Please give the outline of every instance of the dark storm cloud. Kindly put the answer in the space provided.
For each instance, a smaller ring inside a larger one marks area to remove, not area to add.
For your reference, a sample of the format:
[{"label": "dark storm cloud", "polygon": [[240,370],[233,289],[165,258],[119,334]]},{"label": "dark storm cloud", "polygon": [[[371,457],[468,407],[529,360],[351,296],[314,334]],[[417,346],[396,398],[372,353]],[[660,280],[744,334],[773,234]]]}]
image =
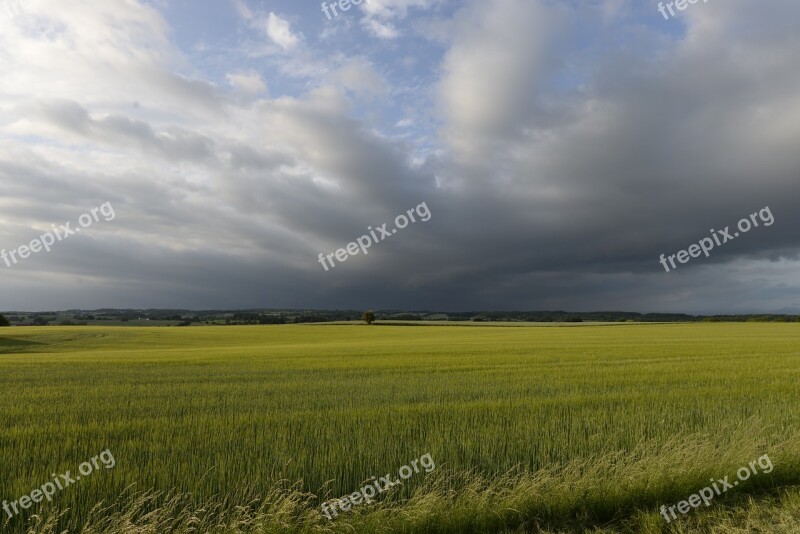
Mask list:
[{"label": "dark storm cloud", "polygon": [[[390,138],[359,115],[358,83],[373,87],[381,80],[364,61],[347,75],[349,93],[338,84],[342,74],[316,80],[309,92],[295,97],[234,99],[205,82],[177,78],[160,54],[136,64],[153,84],[149,96],[120,82],[113,106],[74,81],[0,111],[0,123],[8,137],[0,143],[0,181],[4,185],[2,247],[23,245],[52,223],[62,223],[107,200],[113,203],[118,218],[92,227],[73,240],[3,272],[3,308],[144,307],[273,307],[462,309],[545,309],[713,312],[800,311],[797,237],[800,154],[795,147],[800,128],[800,38],[788,22],[800,16],[800,8],[775,0],[753,5],[737,0],[693,10],[671,26],[648,26],[607,4],[567,8],[526,0],[473,1],[441,25],[447,48],[428,115],[440,119],[439,150],[418,155],[413,139]],[[659,263],[660,254],[673,254],[767,206],[771,208],[776,223],[758,228],[667,274]],[[317,262],[317,253],[330,253],[412,208],[425,201],[432,220],[414,224],[327,272]],[[186,111],[158,104],[183,98],[193,103]],[[121,101],[141,101],[145,111],[124,110]],[[85,70],[113,85],[91,61]],[[9,65],[15,73],[27,73],[25,63]]]}]

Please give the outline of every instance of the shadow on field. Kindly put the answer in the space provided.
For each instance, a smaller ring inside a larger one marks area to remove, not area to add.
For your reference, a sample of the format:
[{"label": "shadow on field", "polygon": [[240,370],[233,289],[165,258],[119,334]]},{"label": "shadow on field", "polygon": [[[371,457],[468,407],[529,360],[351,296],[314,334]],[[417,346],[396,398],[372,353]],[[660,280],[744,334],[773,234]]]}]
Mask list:
[{"label": "shadow on field", "polygon": [[47,344],[41,342],[10,338],[0,338],[0,354],[5,354],[21,352],[27,352],[31,349],[33,349]]}]

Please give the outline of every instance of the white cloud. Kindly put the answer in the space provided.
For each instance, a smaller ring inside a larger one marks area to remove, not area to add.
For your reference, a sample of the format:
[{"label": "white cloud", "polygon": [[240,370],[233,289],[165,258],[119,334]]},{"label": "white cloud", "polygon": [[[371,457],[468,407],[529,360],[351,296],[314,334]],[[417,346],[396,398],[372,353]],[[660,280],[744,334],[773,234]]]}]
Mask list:
[{"label": "white cloud", "polygon": [[558,19],[538,0],[496,0],[489,6],[482,0],[478,0],[463,10],[458,16],[453,42],[443,62],[444,75],[439,88],[440,103],[447,122],[445,136],[458,157],[481,160],[487,151],[527,124],[542,71],[554,51],[552,39],[559,24]]},{"label": "white cloud", "polygon": [[376,71],[371,63],[363,58],[354,58],[347,61],[343,66],[333,73],[333,79],[348,89],[359,95],[381,95],[386,94],[388,90],[388,86],[386,82]]},{"label": "white cloud", "polygon": [[272,41],[283,49],[288,50],[294,48],[298,43],[300,39],[291,30],[290,23],[274,13],[270,12],[267,19],[266,26],[267,35]]},{"label": "white cloud", "polygon": [[32,98],[103,102],[108,107],[128,107],[135,101],[148,106],[178,110],[193,115],[218,112],[219,105],[213,85],[205,81],[190,78],[181,73],[192,71],[184,57],[169,41],[167,24],[157,10],[144,4],[114,0],[93,5],[77,0],[36,0],[21,4],[22,14],[14,20],[0,16],[0,89],[0,101],[8,107]]},{"label": "white cloud", "polygon": [[234,88],[243,93],[252,96],[267,92],[267,88],[266,84],[258,73],[253,71],[241,71],[237,72],[226,74],[226,79]]},{"label": "white cloud", "polygon": [[367,31],[376,37],[383,39],[394,39],[400,36],[399,32],[393,25],[380,22],[374,19],[367,18],[363,23],[363,25]]},{"label": "white cloud", "polygon": [[402,18],[406,17],[409,10],[413,8],[424,10],[429,9],[442,2],[440,0],[366,0],[363,5],[363,9],[368,15],[381,18],[386,20],[393,18]]},{"label": "white cloud", "polygon": [[439,4],[443,0],[368,0],[362,4],[365,15],[362,20],[362,25],[367,32],[378,38],[390,40],[400,36],[401,32],[391,21],[400,20],[406,18],[410,9],[415,8],[421,10],[427,10]]},{"label": "white cloud", "polygon": [[231,0],[238,14],[242,19],[247,20],[252,20],[256,17],[253,13],[245,3],[244,0]]}]

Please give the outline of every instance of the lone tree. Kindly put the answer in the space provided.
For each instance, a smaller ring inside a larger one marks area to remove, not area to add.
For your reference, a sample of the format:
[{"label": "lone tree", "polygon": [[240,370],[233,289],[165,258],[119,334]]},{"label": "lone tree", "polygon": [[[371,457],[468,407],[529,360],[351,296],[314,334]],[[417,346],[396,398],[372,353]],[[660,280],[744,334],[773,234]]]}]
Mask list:
[{"label": "lone tree", "polygon": [[10,326],[10,323],[6,317],[1,314],[0,315],[0,327],[6,327]]},{"label": "lone tree", "polygon": [[373,324],[371,323],[375,321],[375,313],[370,310],[366,311],[362,314],[362,320],[366,322],[368,325]]}]

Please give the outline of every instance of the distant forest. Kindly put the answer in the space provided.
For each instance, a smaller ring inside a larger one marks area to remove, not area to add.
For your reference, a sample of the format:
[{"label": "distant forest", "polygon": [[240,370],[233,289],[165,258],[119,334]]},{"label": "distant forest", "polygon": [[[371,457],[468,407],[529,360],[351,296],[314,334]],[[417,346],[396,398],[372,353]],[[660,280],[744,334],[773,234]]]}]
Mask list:
[{"label": "distant forest", "polygon": [[[21,326],[115,324],[138,326],[150,325],[157,326],[224,325],[250,325],[312,323],[340,321],[361,321],[363,310],[281,310],[267,309],[245,310],[168,310],[100,309],[33,312],[3,312],[10,325]],[[515,311],[503,312],[456,312],[377,310],[375,314],[377,321],[405,322],[418,321],[463,322],[564,322],[569,323],[592,322],[800,322],[800,316],[794,315],[759,314],[743,315],[722,315],[710,316],[681,314],[618,312]]]}]

